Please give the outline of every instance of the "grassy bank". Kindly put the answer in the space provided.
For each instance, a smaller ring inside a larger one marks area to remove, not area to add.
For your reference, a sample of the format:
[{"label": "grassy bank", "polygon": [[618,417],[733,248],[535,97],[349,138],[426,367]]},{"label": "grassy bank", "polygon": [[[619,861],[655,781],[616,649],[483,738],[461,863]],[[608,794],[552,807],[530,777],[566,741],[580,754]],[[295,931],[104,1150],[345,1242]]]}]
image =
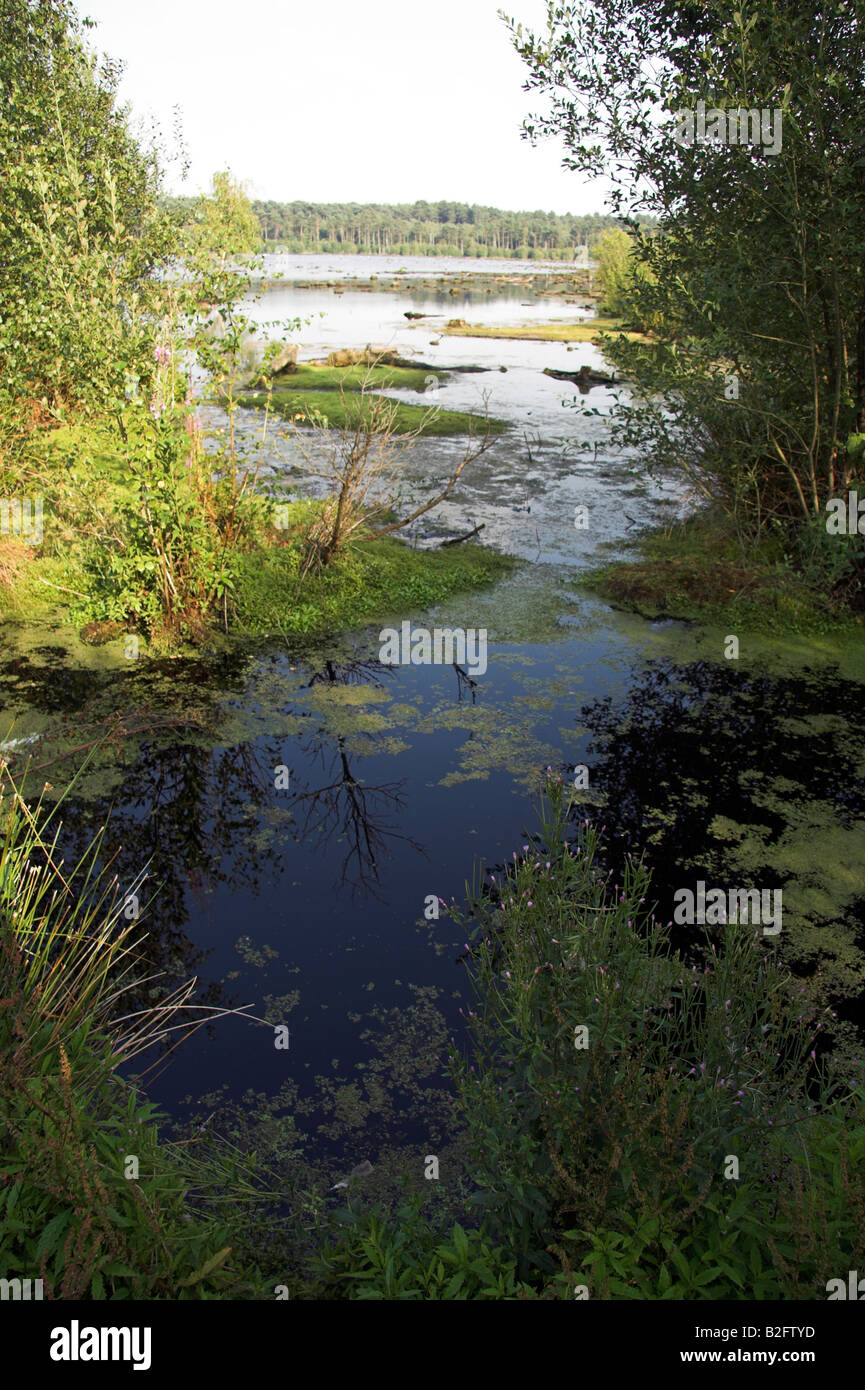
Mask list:
[{"label": "grassy bank", "polygon": [[[123,915],[124,900],[98,860],[99,839],[79,865],[60,871],[57,826],[41,806],[27,807],[4,772],[0,802],[0,1034],[3,1062],[0,1081],[0,1270],[6,1279],[42,1280],[45,1299],[218,1298],[228,1286],[243,1290],[253,1270],[240,1271],[226,1226],[199,1210],[192,1212],[186,1197],[202,1178],[183,1150],[159,1143],[155,1112],[140,1091],[121,1079],[117,1069],[169,1034],[179,1001],[141,1016],[121,1018],[140,930]],[[221,1184],[239,1179],[230,1165],[222,1168]]]},{"label": "grassy bank", "polygon": [[[369,366],[359,364],[343,367],[315,363],[299,365],[296,370],[277,376],[267,390],[246,391],[239,399],[239,404],[251,408],[261,408],[267,405],[278,415],[299,423],[320,421],[329,427],[339,429],[369,420],[372,407],[368,392],[386,393],[396,389],[425,392],[432,381],[444,381],[448,373],[395,366]],[[398,434],[412,433],[419,428],[421,436],[444,437],[483,433],[486,423],[483,417],[472,413],[438,409],[430,416],[430,407],[397,402],[392,429]],[[499,434],[508,428],[507,422],[493,418],[488,423],[491,434]]]},{"label": "grassy bank", "polygon": [[[235,595],[237,621],[245,632],[256,635],[272,634],[318,636],[338,632],[428,607],[460,592],[468,592],[489,584],[515,567],[516,561],[482,546],[469,544],[419,552],[390,537],[379,541],[359,541],[318,574],[300,578],[301,548],[292,541],[242,555],[238,562]],[[299,520],[317,508],[315,503],[296,503],[288,511]]]},{"label": "grassy bank", "polygon": [[[325,390],[303,391],[276,389],[271,393],[245,393],[239,400],[239,404],[251,408],[261,408],[269,404],[271,410],[282,417],[300,424],[321,422],[329,428],[340,429],[368,423],[371,417],[371,405],[368,399],[364,401]],[[481,435],[488,426],[483,417],[474,413],[437,409],[434,415],[429,414],[430,407],[400,402],[395,403],[393,431],[397,435],[418,432],[421,437],[456,437],[470,434]],[[491,434],[500,434],[508,428],[507,422],[491,417],[488,423]]]},{"label": "grassy bank", "polygon": [[429,385],[431,376],[441,383],[449,376],[445,370],[433,372],[426,368],[415,368],[392,365],[370,365],[360,362],[345,366],[335,366],[320,362],[298,364],[292,371],[279,373],[272,379],[275,390],[294,390],[304,393],[308,391],[360,392],[366,386],[372,390],[402,389],[423,392]]},{"label": "grassy bank", "polygon": [[445,336],[467,337],[524,341],[559,342],[564,343],[601,343],[604,334],[623,334],[631,342],[649,342],[647,335],[623,328],[619,321],[609,318],[593,317],[576,323],[555,322],[538,325],[493,326],[461,324],[443,329]]},{"label": "grassy bank", "polygon": [[795,551],[782,534],[768,535],[756,544],[743,544],[724,515],[715,511],[698,514],[675,526],[646,533],[628,545],[626,555],[587,572],[580,582],[609,601],[653,619],[669,617],[755,631],[808,635],[832,632],[854,635],[863,627],[857,572],[857,538],[831,538],[837,545],[827,545],[823,523],[799,537]]},{"label": "grassy bank", "polygon": [[[233,616],[228,639],[217,629],[211,634],[221,647],[227,640],[262,636],[325,637],[432,606],[455,594],[472,592],[510,572],[517,562],[490,549],[472,543],[432,550],[416,550],[396,539],[360,540],[318,574],[301,575],[302,547],[299,539],[291,541],[271,528],[261,544],[235,557],[233,585]],[[75,596],[87,582],[87,575],[74,557],[35,557],[23,546],[9,585],[0,584],[0,618],[79,630],[87,640],[122,655],[128,632],[125,625],[104,617],[93,617],[93,606]],[[163,634],[155,629],[148,638],[142,634],[141,650],[161,654],[167,648]],[[289,505],[289,513],[305,516],[320,510],[320,504],[302,502]],[[185,650],[184,641],[168,644],[177,652]],[[199,634],[198,645],[207,641],[207,634]]]},{"label": "grassy bank", "polygon": [[[395,535],[376,541],[369,535],[376,525],[361,521],[325,564],[309,563],[316,536],[327,533],[336,503],[299,499],[294,491],[271,497],[256,489],[244,457],[239,459],[234,483],[213,480],[213,468],[226,460],[198,451],[191,466],[183,441],[145,419],[127,423],[124,439],[111,421],[78,422],[33,437],[31,466],[39,482],[30,489],[44,496],[43,534],[38,545],[13,536],[0,540],[0,617],[75,626],[90,641],[122,647],[130,632],[158,652],[265,634],[321,636],[423,607],[490,582],[513,567],[513,562],[477,544],[415,551]],[[304,370],[323,382],[308,397],[331,404],[336,414],[381,398],[360,395],[366,368]],[[399,407],[404,419],[421,420],[423,407]],[[461,422],[481,423],[476,417],[460,417]],[[368,439],[376,442],[375,422]]]}]

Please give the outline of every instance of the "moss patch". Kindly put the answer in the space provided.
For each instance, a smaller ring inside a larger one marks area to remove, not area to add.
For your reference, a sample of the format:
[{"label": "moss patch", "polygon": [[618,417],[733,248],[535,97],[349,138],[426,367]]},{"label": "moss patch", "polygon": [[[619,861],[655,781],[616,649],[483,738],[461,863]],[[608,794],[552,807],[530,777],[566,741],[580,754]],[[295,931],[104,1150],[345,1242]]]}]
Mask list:
[{"label": "moss patch", "polygon": [[298,580],[299,556],[296,548],[288,546],[239,557],[236,594],[237,614],[241,626],[254,635],[318,635],[346,630],[399,613],[402,617],[435,604],[454,594],[483,586],[514,569],[515,561],[487,548],[469,544],[433,551],[416,551],[393,539],[359,542],[337,558],[318,575]]},{"label": "moss patch", "polygon": [[[371,408],[368,400],[345,398],[335,390],[301,391],[274,390],[269,399],[270,408],[276,413],[299,424],[321,423],[328,428],[354,428],[359,420],[367,422]],[[425,406],[395,402],[396,409],[393,427],[395,434],[407,434],[419,430],[421,437],[457,436],[471,433],[482,434],[487,426],[484,417],[473,413],[437,409],[432,415]],[[267,393],[259,392],[241,396],[239,403],[248,408],[260,408],[269,403]],[[509,427],[506,421],[491,417],[488,422],[491,434],[498,435]]]},{"label": "moss patch", "polygon": [[373,390],[402,389],[424,391],[431,375],[442,381],[449,375],[444,371],[431,372],[428,368],[418,369],[388,365],[368,366],[362,363],[345,367],[331,366],[318,363],[302,363],[294,371],[277,374],[272,383],[274,390],[287,390],[299,392],[313,391],[360,392],[364,385]]},{"label": "moss patch", "polygon": [[[424,391],[431,376],[441,381],[448,373],[394,366],[367,367],[364,363],[341,367],[313,363],[301,365],[296,371],[279,375],[268,390],[249,391],[240,397],[240,404],[248,408],[262,408],[267,405],[277,414],[301,424],[321,422],[329,428],[345,428],[368,416],[371,407],[369,400],[361,397],[363,387],[380,394],[392,390]],[[408,433],[420,428],[423,436],[450,436],[482,432],[486,425],[483,416],[467,412],[436,409],[431,415],[428,407],[400,401],[396,403],[395,433]],[[509,427],[506,421],[493,418],[488,422],[491,433],[498,434]]]},{"label": "moss patch", "polygon": [[732,634],[743,630],[809,636],[835,633],[863,639],[863,618],[834,604],[824,591],[814,588],[785,561],[778,542],[768,539],[744,552],[722,515],[703,513],[672,529],[648,532],[629,546],[630,556],[585,572],[579,582],[603,597],[650,618],[669,617],[722,626]]}]

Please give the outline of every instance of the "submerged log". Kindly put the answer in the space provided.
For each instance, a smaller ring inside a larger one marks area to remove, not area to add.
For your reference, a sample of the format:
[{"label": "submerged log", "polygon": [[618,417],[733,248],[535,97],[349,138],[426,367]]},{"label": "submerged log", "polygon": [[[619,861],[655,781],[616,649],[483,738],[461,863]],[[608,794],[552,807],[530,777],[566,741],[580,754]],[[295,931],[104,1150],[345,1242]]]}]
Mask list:
[{"label": "submerged log", "polygon": [[395,356],[389,364],[393,366],[440,373],[478,373],[490,371],[491,368],[474,365],[453,365],[431,364]]},{"label": "submerged log", "polygon": [[544,369],[544,374],[558,380],[565,380],[582,387],[587,388],[593,385],[609,385],[618,383],[616,377],[603,373],[584,365],[576,372],[572,372],[555,369]]}]

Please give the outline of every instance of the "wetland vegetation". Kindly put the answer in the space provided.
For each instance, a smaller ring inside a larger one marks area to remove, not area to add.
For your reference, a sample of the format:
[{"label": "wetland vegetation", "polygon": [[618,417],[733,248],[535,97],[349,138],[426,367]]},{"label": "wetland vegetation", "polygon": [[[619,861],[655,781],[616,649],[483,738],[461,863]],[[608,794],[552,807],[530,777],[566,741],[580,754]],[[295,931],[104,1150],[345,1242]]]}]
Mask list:
[{"label": "wetland vegetation", "polygon": [[[43,1279],[48,1299],[812,1300],[865,1259],[865,792],[863,534],[827,528],[828,503],[865,490],[865,336],[858,92],[863,65],[862,14],[823,4],[742,11],[613,0],[588,28],[553,5],[547,39],[511,29],[543,113],[527,133],[565,133],[571,166],[592,175],[601,155],[621,171],[614,219],[587,219],[597,273],[464,266],[467,254],[560,253],[579,223],[447,203],[383,207],[253,204],[227,171],[197,200],[166,198],[163,154],[132,132],[111,61],[98,62],[66,0],[2,0],[0,139],[9,175],[0,215],[0,691],[0,1275]],[[662,59],[651,109],[674,112],[686,91],[726,107],[748,94],[785,114],[781,152],[679,143],[639,106],[647,54]],[[673,923],[675,893],[700,881],[783,891],[783,931],[766,938],[749,922]],[[484,632],[489,667],[388,662],[380,644],[384,627]],[[613,106],[606,129],[583,124],[561,85],[569,78]],[[436,275],[389,252],[439,249]]]}]

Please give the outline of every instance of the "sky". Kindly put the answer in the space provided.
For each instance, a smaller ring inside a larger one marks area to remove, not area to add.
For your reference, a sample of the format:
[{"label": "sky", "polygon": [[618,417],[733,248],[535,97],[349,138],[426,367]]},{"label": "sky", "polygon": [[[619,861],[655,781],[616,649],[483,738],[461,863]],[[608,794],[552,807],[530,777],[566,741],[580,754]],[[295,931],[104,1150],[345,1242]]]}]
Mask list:
[{"label": "sky", "polygon": [[[170,145],[178,106],[190,172],[182,183],[179,168],[167,170],[170,191],[190,194],[208,190],[213,172],[228,167],[253,198],[329,202],[457,201],[512,209],[580,213],[604,211],[605,188],[561,167],[562,145],[550,139],[533,147],[519,135],[521,120],[538,108],[538,97],[521,90],[527,71],[513,49],[494,0],[278,0],[257,0],[248,8],[234,0],[75,0],[80,14],[96,21],[88,42],[126,64],[120,93],[140,120],[156,121]],[[544,29],[545,0],[506,0],[503,7],[527,28]]]}]

